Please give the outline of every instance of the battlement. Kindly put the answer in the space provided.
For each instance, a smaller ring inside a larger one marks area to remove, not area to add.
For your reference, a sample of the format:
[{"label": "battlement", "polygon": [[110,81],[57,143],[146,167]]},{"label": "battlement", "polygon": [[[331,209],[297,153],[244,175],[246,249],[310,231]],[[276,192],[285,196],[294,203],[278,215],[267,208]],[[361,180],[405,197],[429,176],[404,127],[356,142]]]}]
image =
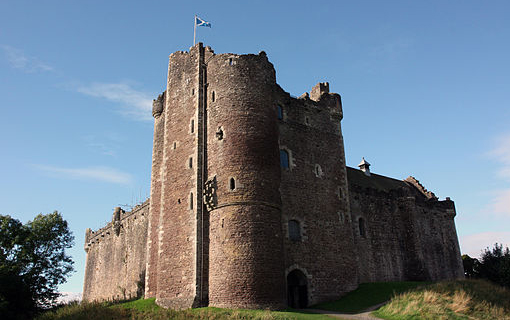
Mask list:
[{"label": "battlement", "polygon": [[98,243],[103,239],[108,236],[112,234],[116,234],[118,236],[122,227],[124,223],[130,219],[136,219],[140,216],[144,216],[148,214],[148,210],[150,203],[150,199],[148,199],[141,204],[135,206],[132,210],[127,212],[119,208],[115,210],[112,221],[107,223],[105,226],[95,231],[94,231],[89,228],[86,229],[85,235],[85,239],[84,250],[87,252],[92,245]]}]

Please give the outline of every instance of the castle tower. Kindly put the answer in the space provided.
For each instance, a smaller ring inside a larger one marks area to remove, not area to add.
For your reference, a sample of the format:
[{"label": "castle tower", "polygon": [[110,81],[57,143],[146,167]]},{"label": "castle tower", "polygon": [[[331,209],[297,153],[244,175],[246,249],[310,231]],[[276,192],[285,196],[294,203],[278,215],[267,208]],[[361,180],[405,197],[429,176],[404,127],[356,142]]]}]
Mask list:
[{"label": "castle tower", "polygon": [[281,217],[280,180],[280,164],[279,160],[277,107],[275,98],[276,80],[273,65],[268,61],[265,52],[258,55],[245,55],[223,54],[212,57],[207,63],[207,118],[208,174],[210,179],[214,177],[217,183],[216,196],[210,216],[209,302],[211,306],[249,308],[276,308],[285,306],[285,284]]},{"label": "castle tower", "polygon": [[[154,103],[153,113],[155,120],[148,250],[146,281],[146,297],[156,296],[158,305],[174,308],[186,308],[206,305],[236,307],[282,307],[284,303],[284,272],[279,185],[280,177],[277,118],[274,91],[276,87],[275,72],[264,53],[257,55],[215,55],[210,48],[204,48],[200,42],[188,52],[176,52],[170,56],[167,89]],[[203,203],[204,185],[206,189],[207,208]]]}]

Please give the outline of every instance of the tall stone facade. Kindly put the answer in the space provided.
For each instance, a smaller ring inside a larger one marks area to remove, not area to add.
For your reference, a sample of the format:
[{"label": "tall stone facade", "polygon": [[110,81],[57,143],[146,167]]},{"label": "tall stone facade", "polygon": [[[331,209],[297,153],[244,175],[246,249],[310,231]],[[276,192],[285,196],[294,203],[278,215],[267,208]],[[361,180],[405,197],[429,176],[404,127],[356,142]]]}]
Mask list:
[{"label": "tall stone facade", "polygon": [[343,113],[340,95],[330,92],[328,83],[319,83],[311,91],[298,98],[292,97],[278,86],[274,69],[263,51],[257,55],[217,54],[200,43],[185,52],[176,52],[170,56],[167,89],[153,102],[154,138],[150,200],[128,214],[116,209],[112,222],[97,232],[87,231],[86,245],[87,263],[83,296],[85,300],[118,299],[138,297],[156,297],[157,303],[165,307],[182,308],[205,306],[244,308],[265,308],[302,307],[334,299],[354,289],[362,282],[405,280],[437,280],[464,277],[454,222],[455,210],[452,200],[440,201],[414,178],[401,181],[370,173],[368,162],[362,163],[361,170],[346,167],[341,124]]}]

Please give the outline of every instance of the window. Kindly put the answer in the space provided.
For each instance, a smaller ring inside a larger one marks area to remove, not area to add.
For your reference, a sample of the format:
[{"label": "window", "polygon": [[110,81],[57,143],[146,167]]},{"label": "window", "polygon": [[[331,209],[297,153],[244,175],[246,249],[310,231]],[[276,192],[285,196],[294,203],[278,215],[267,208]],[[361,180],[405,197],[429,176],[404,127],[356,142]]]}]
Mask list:
[{"label": "window", "polygon": [[230,178],[230,181],[229,186],[230,190],[234,190],[236,187],[236,182],[234,178]]},{"label": "window", "polygon": [[283,110],[281,105],[277,105],[278,117],[279,120],[282,120],[283,118]]},{"label": "window", "polygon": [[212,96],[211,99],[212,97],[212,102],[215,102],[215,91],[212,91]]},{"label": "window", "polygon": [[359,235],[362,237],[366,237],[366,232],[365,221],[361,216],[358,220],[359,228]]},{"label": "window", "polygon": [[191,120],[190,129],[191,133],[194,133],[194,120]]},{"label": "window", "polygon": [[193,167],[193,159],[191,156],[189,159],[188,167],[191,168]]},{"label": "window", "polygon": [[281,149],[280,152],[280,163],[282,168],[289,168],[289,153],[285,150]]},{"label": "window", "polygon": [[230,58],[228,60],[230,66],[234,65],[233,64],[233,60],[234,59]]},{"label": "window", "polygon": [[301,230],[299,221],[295,220],[289,220],[288,225],[289,239],[294,242],[301,241]]},{"label": "window", "polygon": [[190,193],[189,209],[192,210],[193,210],[193,193]]}]

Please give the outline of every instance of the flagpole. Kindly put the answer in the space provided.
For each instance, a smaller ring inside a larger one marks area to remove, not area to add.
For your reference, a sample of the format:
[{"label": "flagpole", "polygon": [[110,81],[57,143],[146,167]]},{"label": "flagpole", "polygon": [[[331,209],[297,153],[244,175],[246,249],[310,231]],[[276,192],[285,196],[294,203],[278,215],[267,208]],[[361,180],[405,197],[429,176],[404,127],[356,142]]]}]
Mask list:
[{"label": "flagpole", "polygon": [[193,45],[195,45],[196,41],[196,25],[197,17],[195,14],[194,23],[194,36]]}]

